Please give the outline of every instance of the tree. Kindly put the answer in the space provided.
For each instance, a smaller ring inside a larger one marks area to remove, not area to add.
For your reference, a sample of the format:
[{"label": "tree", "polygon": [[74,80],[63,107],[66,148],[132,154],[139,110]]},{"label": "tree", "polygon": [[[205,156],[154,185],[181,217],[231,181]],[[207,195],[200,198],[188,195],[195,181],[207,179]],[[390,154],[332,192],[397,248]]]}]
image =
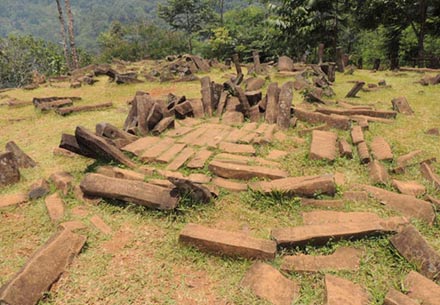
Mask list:
[{"label": "tree", "polygon": [[77,51],[75,43],[74,25],[74,21],[70,3],[70,0],[65,0],[65,4],[68,18],[68,29],[70,42],[70,46],[72,57],[72,67],[73,69],[77,69],[79,68],[79,64]]},{"label": "tree", "polygon": [[62,7],[60,1],[61,0],[56,0],[59,17],[60,27],[60,32],[62,40],[64,55],[65,56],[66,64],[70,71],[71,67],[67,43],[67,39],[66,34],[65,24]]},{"label": "tree", "polygon": [[211,1],[207,0],[168,0],[166,5],[159,5],[158,10],[159,17],[166,21],[173,29],[184,31],[188,36],[188,47],[190,52],[192,52],[193,48],[192,40],[194,35],[203,29],[205,25],[213,21],[214,17],[214,12],[212,8],[213,7]]}]

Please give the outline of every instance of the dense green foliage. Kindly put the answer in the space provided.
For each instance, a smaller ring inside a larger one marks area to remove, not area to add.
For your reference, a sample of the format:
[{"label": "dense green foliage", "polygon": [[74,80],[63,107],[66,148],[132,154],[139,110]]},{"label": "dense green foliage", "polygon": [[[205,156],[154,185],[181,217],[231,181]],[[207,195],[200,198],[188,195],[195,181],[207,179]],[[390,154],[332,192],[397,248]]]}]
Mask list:
[{"label": "dense green foliage", "polygon": [[[165,24],[161,19],[157,17],[157,7],[159,3],[165,3],[165,0],[126,0],[122,1],[110,0],[71,0],[72,8],[75,20],[75,29],[78,46],[91,52],[97,52],[97,39],[100,33],[108,30],[113,21],[118,21],[125,24],[140,21],[144,22],[148,21],[160,26],[165,26]],[[6,37],[10,34],[30,35],[50,41],[58,43],[61,39],[59,33],[58,15],[55,1],[51,0],[0,0],[0,37]],[[224,10],[228,10],[246,5],[249,0],[225,0]]]},{"label": "dense green foliage", "polygon": [[187,47],[187,42],[182,33],[169,31],[147,23],[139,23],[124,25],[118,22],[114,22],[109,31],[101,33],[98,39],[101,52],[99,57],[100,61],[108,62],[115,58],[129,61],[133,61],[146,58],[159,59],[171,54],[177,54],[185,52]]}]

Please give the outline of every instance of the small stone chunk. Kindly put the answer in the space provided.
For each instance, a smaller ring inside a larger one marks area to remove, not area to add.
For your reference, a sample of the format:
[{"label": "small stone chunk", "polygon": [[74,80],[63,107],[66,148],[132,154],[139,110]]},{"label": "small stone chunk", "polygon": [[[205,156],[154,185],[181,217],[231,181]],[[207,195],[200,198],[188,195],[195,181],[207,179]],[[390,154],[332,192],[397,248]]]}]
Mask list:
[{"label": "small stone chunk", "polygon": [[319,272],[328,270],[335,271],[346,270],[355,271],[359,269],[361,256],[362,256],[362,251],[354,248],[342,247],[336,250],[333,255],[314,256],[310,255],[284,256],[281,270],[288,272]]},{"label": "small stone chunk", "polygon": [[185,227],[181,232],[179,236],[179,242],[188,245],[196,247],[200,250],[215,254],[237,257],[242,257],[250,259],[267,259],[271,260],[275,258],[276,250],[276,243],[271,240],[259,239],[251,237],[249,235],[239,232],[232,232],[209,228],[201,225],[189,223]]},{"label": "small stone chunk", "polygon": [[13,141],[11,141],[7,143],[5,147],[7,152],[8,151],[9,151],[13,153],[17,161],[19,168],[31,168],[36,166],[37,165],[35,161],[24,152],[20,149],[20,147]]},{"label": "small stone chunk", "polygon": [[101,217],[94,215],[96,216],[91,217],[90,222],[100,231],[104,234],[108,235],[112,233],[112,229],[103,221]]},{"label": "small stone chunk", "polygon": [[405,97],[399,97],[392,100],[392,102],[393,110],[406,115],[410,115],[414,114],[414,112]]},{"label": "small stone chunk", "polygon": [[16,158],[15,158],[13,153],[11,152],[8,152],[4,153],[0,153],[0,187],[12,184],[19,182],[20,178],[20,174],[19,169]]},{"label": "small stone chunk", "polygon": [[393,187],[394,187],[399,190],[399,192],[403,194],[415,196],[419,196],[423,195],[426,191],[426,188],[422,185],[418,183],[415,181],[401,181],[393,179],[392,182]]},{"label": "small stone chunk", "polygon": [[320,160],[322,159],[330,161],[334,161],[336,157],[336,147],[337,135],[333,132],[323,131],[317,130],[313,130],[312,135],[312,141],[310,149],[310,153],[309,157],[313,160]]},{"label": "small stone chunk", "polygon": [[28,193],[29,199],[34,200],[43,197],[49,193],[50,192],[50,188],[48,183],[45,179],[41,179],[31,185]]},{"label": "small stone chunk", "polygon": [[371,147],[372,153],[375,158],[376,159],[380,161],[392,161],[393,159],[393,154],[390,146],[385,140],[383,137],[376,137],[372,140]]},{"label": "small stone chunk", "polygon": [[241,282],[241,286],[244,288],[249,288],[256,296],[269,302],[275,305],[290,305],[294,303],[299,296],[300,288],[299,284],[296,282],[288,279],[281,274],[278,270],[267,264],[259,262],[255,262],[247,272]]},{"label": "small stone chunk", "polygon": [[362,142],[357,144],[358,155],[360,160],[361,164],[365,164],[370,163],[371,159],[368,148],[365,142]]},{"label": "small stone chunk", "polygon": [[339,139],[338,143],[340,156],[348,159],[352,159],[353,157],[352,148],[350,144],[344,139]]},{"label": "small stone chunk", "polygon": [[73,178],[69,173],[65,172],[56,172],[58,173],[53,173],[49,178],[49,179],[53,184],[54,182],[55,187],[59,190],[65,195],[68,193],[72,186]]},{"label": "small stone chunk", "polygon": [[51,195],[47,197],[46,196],[45,202],[47,210],[48,210],[49,216],[52,221],[53,222],[57,222],[61,220],[64,216],[65,209],[63,200],[62,200],[58,194],[59,193],[55,193]]},{"label": "small stone chunk", "polygon": [[369,164],[370,178],[371,182],[374,184],[385,184],[389,181],[389,176],[387,171],[384,166],[379,161],[375,160]]},{"label": "small stone chunk", "polygon": [[391,238],[390,240],[392,244],[398,251],[405,258],[411,263],[418,267],[420,273],[428,278],[435,280],[439,278],[440,272],[440,256],[427,242],[416,228],[411,225],[409,225],[399,233]]},{"label": "small stone chunk", "polygon": [[420,303],[412,299],[406,295],[392,288],[388,291],[388,292],[385,298],[383,305],[419,305]]},{"label": "small stone chunk", "polygon": [[408,296],[414,300],[421,301],[423,305],[438,305],[440,298],[440,286],[435,283],[422,275],[412,270],[405,279],[404,284],[408,292]]},{"label": "small stone chunk", "polygon": [[353,126],[351,132],[351,136],[353,144],[356,145],[360,143],[365,141],[363,132],[361,127],[359,126]]},{"label": "small stone chunk", "polygon": [[369,305],[370,303],[369,297],[367,293],[361,286],[350,281],[345,279],[328,274],[325,275],[326,297],[326,305],[340,305],[344,304],[349,305]]},{"label": "small stone chunk", "polygon": [[27,195],[23,194],[11,194],[7,195],[1,195],[0,198],[0,208],[14,206],[18,205],[27,201],[28,199]]},{"label": "small stone chunk", "polygon": [[436,189],[440,189],[440,177],[436,174],[434,172],[431,166],[428,164],[424,162],[421,165],[420,169],[423,177],[434,185]]}]

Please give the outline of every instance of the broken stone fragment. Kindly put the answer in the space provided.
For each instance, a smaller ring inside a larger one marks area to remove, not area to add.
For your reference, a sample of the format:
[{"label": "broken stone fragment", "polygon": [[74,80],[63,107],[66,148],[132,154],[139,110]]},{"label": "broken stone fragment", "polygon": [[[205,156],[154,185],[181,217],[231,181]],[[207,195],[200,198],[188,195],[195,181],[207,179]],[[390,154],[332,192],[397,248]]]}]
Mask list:
[{"label": "broken stone fragment", "polygon": [[250,289],[256,296],[269,302],[275,305],[290,305],[294,303],[299,296],[300,288],[299,284],[295,281],[288,279],[277,270],[270,265],[260,262],[255,262],[246,273],[241,282],[241,287]]},{"label": "broken stone fragment", "polygon": [[19,182],[20,178],[20,174],[18,164],[16,159],[13,153],[11,152],[6,152],[4,153],[0,153],[0,187],[12,184]]},{"label": "broken stone fragment", "polygon": [[28,192],[29,199],[34,200],[43,197],[49,193],[50,192],[50,188],[48,182],[44,179],[40,179],[34,183],[30,186],[29,193]]},{"label": "broken stone fragment", "polygon": [[326,297],[326,305],[340,305],[344,304],[357,305],[370,305],[370,300],[369,296],[363,287],[348,280],[328,274],[325,275]]},{"label": "broken stone fragment", "polygon": [[86,241],[86,236],[76,234],[69,230],[61,230],[53,235],[40,249],[35,252],[20,271],[8,282],[0,288],[0,303],[15,305],[32,305],[36,304],[65,271],[76,255],[80,252]]},{"label": "broken stone fragment", "polygon": [[17,161],[19,168],[31,168],[36,166],[37,165],[35,161],[24,152],[20,149],[20,147],[13,141],[11,141],[6,144],[5,149],[6,147],[6,151],[9,151],[13,153]]}]

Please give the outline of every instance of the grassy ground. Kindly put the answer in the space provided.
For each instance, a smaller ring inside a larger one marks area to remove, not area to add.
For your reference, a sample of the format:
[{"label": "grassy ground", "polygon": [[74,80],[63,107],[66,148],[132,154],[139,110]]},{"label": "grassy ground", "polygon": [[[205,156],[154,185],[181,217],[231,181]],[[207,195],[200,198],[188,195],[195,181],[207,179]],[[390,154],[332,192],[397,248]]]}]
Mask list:
[{"label": "grassy ground", "polygon": [[[222,192],[220,198],[211,204],[200,206],[185,206],[177,212],[167,213],[153,211],[133,205],[105,201],[96,206],[88,205],[89,216],[80,217],[68,212],[64,220],[81,219],[88,224],[90,216],[96,214],[112,227],[114,234],[105,236],[92,227],[84,232],[88,237],[87,245],[68,271],[40,304],[266,304],[238,286],[239,282],[252,261],[223,258],[205,254],[177,244],[178,233],[187,222],[194,222],[229,230],[243,230],[254,236],[268,238],[271,228],[301,225],[301,212],[313,209],[300,207],[296,200],[250,193],[234,194]],[[72,133],[78,124],[94,130],[95,123],[106,121],[121,128],[128,110],[126,101],[132,98],[137,90],[147,91],[156,97],[172,92],[190,97],[200,97],[200,86],[198,82],[169,84],[150,83],[122,86],[108,83],[105,77],[93,86],[76,89],[69,89],[66,83],[63,88],[46,87],[31,91],[14,90],[6,93],[12,97],[29,101],[34,96],[63,96],[78,95],[84,98],[79,104],[90,104],[112,101],[116,107],[108,110],[61,117],[53,113],[39,114],[32,106],[16,109],[0,108],[0,148],[12,139],[40,164],[36,169],[22,170],[22,182],[0,190],[0,195],[23,191],[38,178],[46,178],[53,172],[63,170],[71,172],[79,183],[85,170],[94,161],[83,158],[71,159],[52,155],[52,150],[59,144],[61,133]],[[350,80],[362,80],[373,84],[384,78],[392,88],[370,93],[362,92],[351,102],[374,105],[380,109],[390,109],[391,99],[402,95],[407,97],[416,114],[412,116],[399,115],[394,124],[371,124],[366,136],[367,140],[379,134],[389,141],[396,156],[422,148],[428,156],[440,157],[439,138],[427,135],[423,131],[433,127],[440,127],[440,86],[423,87],[415,82],[421,78],[421,74],[357,71],[352,75],[338,74],[334,88],[338,99],[342,99],[351,87]],[[0,210],[0,284],[4,283],[25,263],[27,259],[57,228],[50,222],[43,199],[19,207]],[[344,242],[332,243],[320,248],[308,247],[301,252],[311,254],[329,254],[339,247],[350,244],[365,251],[359,273],[337,272],[342,276],[365,286],[372,297],[372,304],[381,304],[389,286],[403,291],[402,280],[410,269],[416,267],[410,265],[393,250],[386,237],[366,239],[352,243]],[[293,175],[340,172],[345,174],[347,185],[341,188],[341,192],[350,189],[351,184],[369,182],[366,167],[359,165],[357,155],[354,160],[337,159],[333,165],[308,160],[307,155],[310,140],[307,136],[307,144],[300,146],[290,140],[258,149],[263,156],[272,148],[283,149],[290,152],[282,165]],[[297,304],[324,304],[323,274],[286,275],[301,282],[301,296]],[[385,216],[395,215],[375,201],[362,204],[347,202],[344,211],[373,211]],[[414,222],[434,248],[440,251],[440,231],[437,224],[432,227]],[[416,180],[426,185],[429,194],[440,197],[428,182],[422,179],[416,167],[394,178],[402,180]],[[65,199],[69,210],[82,204],[70,194]],[[218,82],[222,81],[223,72],[215,71],[210,76]],[[290,78],[278,78],[272,75],[272,80],[282,83]],[[294,97],[294,104],[300,103],[302,98],[297,92]],[[272,264],[277,267],[281,264],[281,253]],[[301,249],[290,249],[284,253],[298,253]],[[297,135],[297,130],[289,130],[289,135]],[[339,133],[349,139],[348,132]],[[440,166],[435,164],[436,171],[440,173]]]}]

